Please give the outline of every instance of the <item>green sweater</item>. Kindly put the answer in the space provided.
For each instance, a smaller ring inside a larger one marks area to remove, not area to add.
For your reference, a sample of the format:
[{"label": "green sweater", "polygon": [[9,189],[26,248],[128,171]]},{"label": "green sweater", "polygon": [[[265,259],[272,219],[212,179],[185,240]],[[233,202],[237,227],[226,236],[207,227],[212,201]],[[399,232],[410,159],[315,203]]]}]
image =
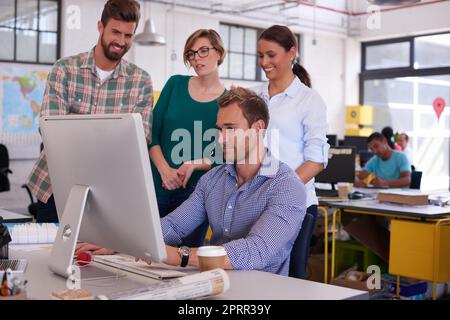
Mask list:
[{"label": "green sweater", "polygon": [[[206,135],[204,138],[205,130],[216,128],[216,123],[218,110],[218,106],[216,100],[208,102],[199,102],[191,98],[188,89],[188,83],[191,76],[175,75],[170,78],[165,85],[158,100],[153,113],[152,140],[150,147],[160,145],[164,157],[167,162],[172,168],[176,168],[180,167],[182,163],[189,160],[200,159],[204,157],[204,151],[207,146],[209,151],[213,142],[216,141],[216,136]],[[151,165],[156,194],[159,195],[165,195],[174,194],[183,188],[171,191],[162,188],[162,179],[156,167],[152,161]],[[187,187],[195,186],[200,178],[207,171],[194,171],[188,183]]]}]

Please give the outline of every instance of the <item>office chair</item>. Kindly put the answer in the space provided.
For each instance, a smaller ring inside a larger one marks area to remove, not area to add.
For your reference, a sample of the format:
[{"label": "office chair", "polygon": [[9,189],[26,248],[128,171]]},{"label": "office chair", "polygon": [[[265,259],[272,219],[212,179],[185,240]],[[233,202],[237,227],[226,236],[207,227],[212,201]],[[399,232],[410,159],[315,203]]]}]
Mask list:
[{"label": "office chair", "polygon": [[29,213],[34,217],[36,218],[37,214],[38,206],[38,202],[34,200],[32,193],[27,184],[24,184],[20,187],[23,188],[27,191],[30,199],[30,203],[27,208]]},{"label": "office chair", "polygon": [[8,150],[5,145],[1,144],[0,145],[0,192],[9,191],[10,189],[10,183],[8,178],[8,174],[12,174],[12,172],[9,168],[9,157]]},{"label": "office chair", "polygon": [[359,150],[360,164],[361,168],[365,167],[366,163],[372,158],[374,154],[372,152],[365,150],[361,150],[360,152]]},{"label": "office chair", "polygon": [[412,171],[411,174],[411,178],[410,189],[420,189],[422,174],[422,172],[420,171]]},{"label": "office chair", "polygon": [[[32,216],[36,218],[37,214],[38,206],[39,206],[38,201],[34,201],[34,199],[30,189],[27,184],[20,185],[22,186],[20,187],[23,188],[27,191],[27,193],[30,199],[30,203],[28,206],[28,211]],[[42,142],[40,145],[40,151],[41,153],[44,148],[44,146]]]},{"label": "office chair", "polygon": [[289,276],[294,278],[305,279],[306,277],[307,263],[309,254],[310,244],[311,239],[314,227],[315,220],[313,215],[309,213],[306,213],[299,233],[294,243],[291,253],[290,257]]}]

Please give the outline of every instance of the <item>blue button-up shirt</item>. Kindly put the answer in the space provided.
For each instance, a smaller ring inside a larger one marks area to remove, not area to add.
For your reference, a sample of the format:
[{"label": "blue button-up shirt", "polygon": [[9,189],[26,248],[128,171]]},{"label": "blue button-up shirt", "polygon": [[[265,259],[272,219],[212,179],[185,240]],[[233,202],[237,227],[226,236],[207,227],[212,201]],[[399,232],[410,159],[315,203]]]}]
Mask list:
[{"label": "blue button-up shirt", "polygon": [[183,238],[188,235],[197,227],[207,219],[212,229],[211,245],[223,245],[230,259],[233,268],[237,270],[258,270],[287,275],[289,271],[290,252],[301,227],[306,210],[306,191],[305,187],[293,170],[267,153],[263,164],[255,177],[238,187],[238,177],[234,164],[225,164],[212,169],[200,179],[194,192],[182,205],[161,220],[163,234],[166,244],[175,246],[180,244]]}]

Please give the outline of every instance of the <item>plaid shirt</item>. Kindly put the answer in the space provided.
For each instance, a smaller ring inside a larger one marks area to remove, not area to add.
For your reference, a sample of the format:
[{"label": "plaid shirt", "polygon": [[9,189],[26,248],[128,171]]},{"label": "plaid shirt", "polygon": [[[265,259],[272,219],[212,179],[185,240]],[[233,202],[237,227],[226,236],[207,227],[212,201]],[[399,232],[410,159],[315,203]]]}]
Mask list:
[{"label": "plaid shirt", "polygon": [[[91,51],[74,56],[61,59],[57,61],[48,76],[41,112],[41,116],[54,115],[79,114],[141,113],[143,120],[143,124],[148,144],[151,142],[152,111],[153,99],[152,81],[148,73],[134,65],[122,59],[109,78],[102,83],[97,74],[94,59],[94,48]],[[28,185],[38,200],[46,203],[52,194],[52,191],[45,154],[42,151],[30,174]]]}]

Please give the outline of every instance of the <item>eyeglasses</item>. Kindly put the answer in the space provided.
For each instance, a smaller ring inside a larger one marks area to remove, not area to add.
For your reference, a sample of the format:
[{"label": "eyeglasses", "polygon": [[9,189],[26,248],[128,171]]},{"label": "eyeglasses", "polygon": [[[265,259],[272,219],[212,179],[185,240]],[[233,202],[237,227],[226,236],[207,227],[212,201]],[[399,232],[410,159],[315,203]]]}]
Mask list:
[{"label": "eyeglasses", "polygon": [[195,59],[195,54],[198,54],[199,57],[204,58],[208,56],[209,54],[210,49],[216,49],[213,47],[205,47],[207,46],[199,48],[197,51],[192,50],[188,50],[188,51],[184,53],[184,55],[186,58],[186,59],[190,61]]}]

